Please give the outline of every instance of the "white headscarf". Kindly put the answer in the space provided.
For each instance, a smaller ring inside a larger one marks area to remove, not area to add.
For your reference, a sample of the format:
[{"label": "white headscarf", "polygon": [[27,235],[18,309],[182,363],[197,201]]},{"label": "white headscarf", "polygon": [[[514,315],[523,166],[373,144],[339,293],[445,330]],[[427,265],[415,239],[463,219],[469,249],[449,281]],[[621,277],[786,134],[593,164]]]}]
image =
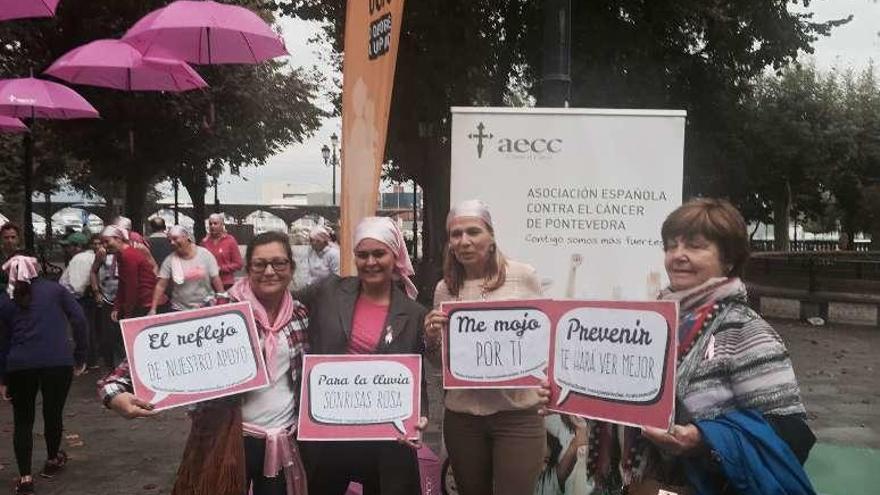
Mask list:
[{"label": "white headscarf", "polygon": [[309,234],[310,239],[322,241],[326,243],[331,243],[331,237],[329,231],[323,226],[318,225],[311,228]]},{"label": "white headscarf", "polygon": [[190,240],[191,242],[194,241],[192,233],[188,229],[181,225],[172,225],[168,230],[168,236],[181,236],[186,238]]},{"label": "white headscarf", "polygon": [[222,230],[224,232],[226,231],[225,220],[225,215],[222,213],[214,213],[210,215],[209,214],[208,220],[211,221],[215,221],[219,222]]},{"label": "white headscarf", "polygon": [[393,271],[404,283],[407,295],[412,299],[416,298],[418,291],[413,283],[409,278],[415,274],[406,246],[403,236],[396,223],[386,217],[366,217],[360,222],[355,230],[353,246],[355,250],[361,241],[368,238],[376,240],[386,245],[395,256],[395,266]]},{"label": "white headscarf", "polygon": [[129,240],[129,236],[128,231],[121,227],[116,225],[108,225],[102,230],[101,235],[103,237],[115,237],[123,240],[127,242]]},{"label": "white headscarf", "polygon": [[36,258],[22,255],[15,255],[2,265],[2,269],[7,273],[8,277],[7,292],[10,298],[13,298],[14,289],[16,282],[22,282],[29,283],[38,276],[38,262]]},{"label": "white headscarf", "polygon": [[117,226],[127,231],[132,231],[132,222],[129,218],[122,216],[117,216],[113,223]]},{"label": "white headscarf", "polygon": [[454,219],[465,217],[471,217],[480,219],[491,229],[493,229],[492,218],[487,204],[481,200],[475,199],[470,200],[465,200],[460,202],[451,208],[448,214],[446,225],[448,229]]}]

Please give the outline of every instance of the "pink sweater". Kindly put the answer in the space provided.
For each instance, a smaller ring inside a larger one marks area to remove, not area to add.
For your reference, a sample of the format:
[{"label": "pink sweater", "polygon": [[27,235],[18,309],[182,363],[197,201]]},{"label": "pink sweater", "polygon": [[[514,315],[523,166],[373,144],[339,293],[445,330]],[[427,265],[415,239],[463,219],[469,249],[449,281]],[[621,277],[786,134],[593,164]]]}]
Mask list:
[{"label": "pink sweater", "polygon": [[209,235],[204,238],[202,242],[202,246],[212,253],[217,261],[220,271],[220,277],[224,287],[228,287],[234,283],[234,274],[243,267],[243,262],[236,239],[228,233],[224,233],[218,240]]}]

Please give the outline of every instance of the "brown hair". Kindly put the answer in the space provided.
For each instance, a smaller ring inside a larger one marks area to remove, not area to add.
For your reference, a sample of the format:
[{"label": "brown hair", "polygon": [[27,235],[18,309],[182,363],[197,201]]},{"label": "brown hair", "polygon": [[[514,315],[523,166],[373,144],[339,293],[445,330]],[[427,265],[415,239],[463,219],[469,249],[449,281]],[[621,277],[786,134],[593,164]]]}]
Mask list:
[{"label": "brown hair", "polygon": [[749,242],[745,220],[736,208],[727,200],[715,198],[697,198],[689,201],[679,207],[668,216],[662,225],[661,234],[665,250],[669,241],[680,237],[691,239],[700,235],[717,244],[724,264],[731,266],[728,276],[741,276],[749,255]]},{"label": "brown hair", "polygon": [[[490,292],[500,288],[506,281],[507,260],[494,242],[495,234],[492,226],[481,220],[481,222],[493,238],[493,243],[491,247],[491,251],[484,274],[483,291]],[[443,279],[450,294],[457,297],[460,290],[464,284],[466,273],[463,265],[456,259],[448,240],[444,256]],[[450,231],[447,227],[447,236]]]},{"label": "brown hair", "polygon": [[296,266],[291,247],[288,235],[284,233],[276,231],[268,231],[258,235],[251,239],[246,248],[245,259],[246,266],[249,271],[254,249],[259,246],[279,242],[283,247],[287,256],[291,263],[291,271],[295,270]]},{"label": "brown hair", "polygon": [[0,232],[2,232],[8,230],[14,230],[20,238],[21,234],[22,236],[21,228],[16,224],[12,222],[7,222],[1,226],[0,227]]}]

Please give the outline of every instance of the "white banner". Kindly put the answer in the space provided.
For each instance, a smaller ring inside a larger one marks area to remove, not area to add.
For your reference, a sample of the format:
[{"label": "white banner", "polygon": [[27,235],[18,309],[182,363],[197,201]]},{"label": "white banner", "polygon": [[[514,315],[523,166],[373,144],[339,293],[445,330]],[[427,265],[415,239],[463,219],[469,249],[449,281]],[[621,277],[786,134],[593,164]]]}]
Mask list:
[{"label": "white banner", "polygon": [[473,108],[453,107],[451,203],[467,199],[481,199],[490,205],[499,247],[508,257],[534,265],[542,278],[546,297],[573,297],[585,299],[653,299],[666,282],[660,228],[665,217],[681,203],[682,188],[685,111],[635,110]]}]

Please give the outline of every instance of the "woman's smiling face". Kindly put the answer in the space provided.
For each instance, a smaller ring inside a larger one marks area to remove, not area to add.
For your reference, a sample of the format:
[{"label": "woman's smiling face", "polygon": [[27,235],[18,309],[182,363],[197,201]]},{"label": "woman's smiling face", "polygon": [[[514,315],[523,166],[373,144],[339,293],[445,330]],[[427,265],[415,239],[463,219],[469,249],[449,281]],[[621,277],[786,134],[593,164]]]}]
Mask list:
[{"label": "woman's smiling face", "polygon": [[688,238],[681,236],[665,240],[665,266],[670,282],[670,286],[673,291],[689,290],[700,285],[713,278],[725,277],[730,269],[726,269],[718,244],[699,234]]}]

